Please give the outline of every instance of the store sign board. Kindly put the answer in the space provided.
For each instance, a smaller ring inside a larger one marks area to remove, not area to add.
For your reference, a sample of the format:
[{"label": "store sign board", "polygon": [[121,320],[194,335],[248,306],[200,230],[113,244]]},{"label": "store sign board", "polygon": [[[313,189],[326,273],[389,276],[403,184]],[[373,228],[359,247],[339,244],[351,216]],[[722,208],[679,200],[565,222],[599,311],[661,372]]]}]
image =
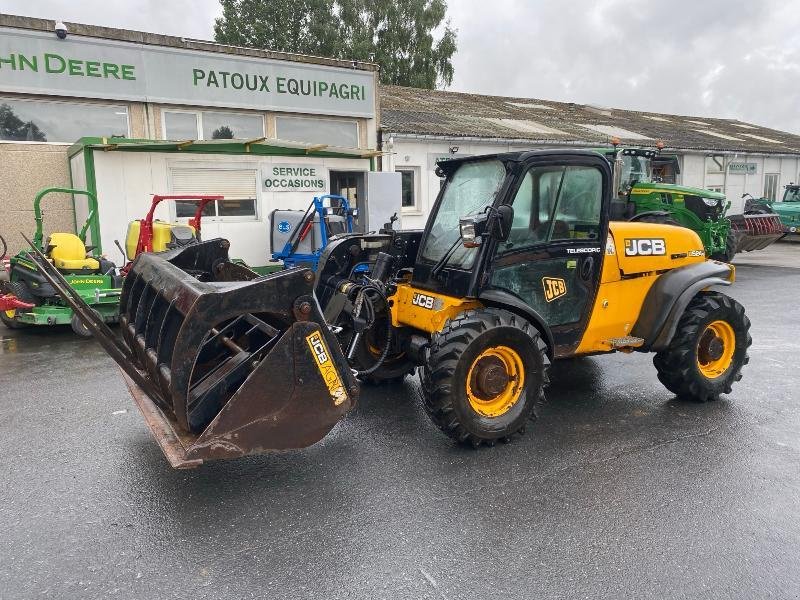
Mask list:
[{"label": "store sign board", "polygon": [[757,174],[757,163],[747,162],[730,162],[728,168],[730,173],[745,174]]},{"label": "store sign board", "polygon": [[272,164],[262,169],[262,190],[266,192],[317,192],[326,193],[328,176],[327,171],[322,165],[305,163],[301,164]]},{"label": "store sign board", "polygon": [[472,156],[472,154],[462,153],[458,154],[446,153],[428,153],[428,166],[429,170],[434,171],[436,168],[437,162],[442,162],[458,158],[462,158]]},{"label": "store sign board", "polygon": [[362,117],[373,117],[375,112],[374,73],[326,66],[163,47],[70,35],[61,41],[53,33],[0,27],[0,92],[11,92],[175,104],[182,104]]}]

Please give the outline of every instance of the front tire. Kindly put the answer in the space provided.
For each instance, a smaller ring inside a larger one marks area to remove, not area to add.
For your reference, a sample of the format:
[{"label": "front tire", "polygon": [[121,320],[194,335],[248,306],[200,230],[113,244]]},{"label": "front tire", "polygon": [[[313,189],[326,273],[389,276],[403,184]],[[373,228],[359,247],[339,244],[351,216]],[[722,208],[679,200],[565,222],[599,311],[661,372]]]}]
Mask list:
[{"label": "front tire", "polygon": [[724,294],[716,292],[706,292],[697,295],[689,304],[681,317],[675,334],[667,349],[658,352],[653,359],[660,381],[679,398],[702,402],[717,400],[721,394],[731,392],[733,384],[742,378],[741,369],[750,361],[746,351],[753,342],[749,333],[750,323],[741,304]]},{"label": "front tire", "polygon": [[535,407],[543,398],[549,364],[546,345],[541,339],[538,330],[526,320],[506,310],[488,308],[467,311],[449,322],[433,339],[426,364],[420,370],[425,411],[431,419],[445,434],[461,443],[477,447],[482,444],[493,445],[498,439],[507,440],[516,433],[522,433],[528,421],[535,418]]},{"label": "front tire", "polygon": [[733,230],[730,230],[726,239],[726,247],[724,251],[720,253],[712,254],[711,259],[719,261],[729,263],[732,261],[736,254],[738,245],[736,236]]}]

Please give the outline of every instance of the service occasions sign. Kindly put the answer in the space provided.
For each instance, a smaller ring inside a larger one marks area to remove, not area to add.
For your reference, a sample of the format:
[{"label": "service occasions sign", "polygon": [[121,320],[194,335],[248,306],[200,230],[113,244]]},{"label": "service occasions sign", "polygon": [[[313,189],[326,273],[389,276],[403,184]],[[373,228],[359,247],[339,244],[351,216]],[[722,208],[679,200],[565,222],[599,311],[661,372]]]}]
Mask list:
[{"label": "service occasions sign", "polygon": [[262,190],[269,192],[287,192],[291,191],[314,192],[325,192],[327,188],[327,169],[319,165],[307,164],[272,164],[262,169]]},{"label": "service occasions sign", "polygon": [[53,33],[0,27],[0,91],[38,94],[268,110],[362,117],[373,117],[375,111],[374,76],[372,72],[183,49],[161,47],[71,35],[61,41]]}]

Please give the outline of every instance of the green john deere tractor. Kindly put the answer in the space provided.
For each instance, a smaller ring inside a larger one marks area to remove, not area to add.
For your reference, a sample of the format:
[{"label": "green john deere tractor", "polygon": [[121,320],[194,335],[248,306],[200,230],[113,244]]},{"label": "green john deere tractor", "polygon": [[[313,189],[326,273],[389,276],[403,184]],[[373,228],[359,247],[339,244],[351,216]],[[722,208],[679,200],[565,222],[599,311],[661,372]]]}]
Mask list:
[{"label": "green john deere tractor", "polygon": [[[91,228],[97,229],[98,207],[96,196],[88,191],[55,187],[41,190],[35,197],[33,206],[36,224],[32,245],[39,249],[64,277],[70,286],[107,322],[116,322],[122,281],[115,265],[103,257],[99,246],[86,246],[86,237]],[[43,276],[26,249],[10,258],[8,281],[0,281],[0,318],[6,327],[14,329],[37,325],[56,325],[69,324],[76,333],[83,337],[91,337],[91,332],[74,313]],[[63,193],[88,196],[88,217],[78,234],[70,233],[52,233],[44,243],[41,203],[43,197],[52,193]]]},{"label": "green john deere tractor", "polygon": [[614,146],[613,150],[604,150],[606,156],[613,167],[618,196],[612,207],[612,219],[677,225],[692,229],[700,236],[708,257],[729,263],[738,251],[763,249],[784,235],[777,221],[772,215],[750,214],[725,216],[730,204],[722,193],[655,181],[652,175],[653,160],[660,154],[658,150]]}]

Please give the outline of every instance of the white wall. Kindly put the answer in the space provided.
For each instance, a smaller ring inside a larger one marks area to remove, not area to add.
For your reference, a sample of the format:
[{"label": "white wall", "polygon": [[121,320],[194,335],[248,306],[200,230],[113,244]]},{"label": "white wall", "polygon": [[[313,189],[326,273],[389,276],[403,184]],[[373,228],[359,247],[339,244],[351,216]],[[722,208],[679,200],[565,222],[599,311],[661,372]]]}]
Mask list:
[{"label": "white wall", "polygon": [[[489,154],[524,149],[504,144],[465,143],[457,140],[447,141],[419,141],[403,139],[394,139],[392,152],[383,162],[383,170],[389,171],[407,168],[414,168],[419,177],[416,183],[417,207],[413,209],[403,208],[402,213],[402,225],[404,229],[424,228],[425,222],[436,199],[440,185],[440,180],[435,174],[433,168],[433,157],[444,155],[456,157]],[[450,149],[458,147],[458,152],[451,153]]]},{"label": "white wall", "polygon": [[[218,168],[243,166],[257,170],[257,219],[234,222],[219,221],[203,219],[204,239],[220,236],[231,240],[231,257],[240,258],[252,266],[262,266],[268,264],[271,250],[269,246],[269,215],[273,209],[306,209],[315,194],[311,192],[266,192],[261,190],[260,173],[262,168],[273,163],[296,164],[305,162],[326,167],[326,187],[329,183],[327,169],[365,171],[369,170],[369,161],[365,159],[320,158],[160,153],[114,151],[116,152],[94,152],[102,243],[105,253],[114,259],[120,259],[114,249],[113,240],[117,239],[124,243],[128,222],[143,218],[149,209],[152,194],[171,194],[169,172],[171,166],[184,166]],[[156,210],[155,217],[164,221],[175,221],[174,203],[164,202]]]},{"label": "white wall", "polygon": [[799,179],[800,159],[792,157],[771,157],[742,155],[725,156],[725,165],[731,162],[752,163],[756,164],[756,174],[734,173],[728,172],[727,179],[724,172],[708,172],[706,154],[688,154],[683,157],[681,180],[682,185],[702,188],[721,187],[731,205],[730,214],[742,213],[744,205],[743,194],[748,193],[757,198],[765,194],[765,173],[780,173],[776,199],[782,199],[784,186]]},{"label": "white wall", "polygon": [[[384,150],[388,152],[383,161],[383,170],[389,171],[412,167],[419,176],[417,183],[417,208],[412,210],[403,208],[403,228],[423,228],[439,191],[440,180],[433,171],[432,157],[450,154],[454,157],[530,149],[531,147],[517,145],[462,142],[458,140],[420,140],[384,137]],[[757,171],[755,175],[729,173],[726,181],[723,173],[708,173],[706,166],[706,153],[698,154],[685,154],[678,157],[682,167],[678,184],[703,189],[716,186],[722,187],[731,205],[730,214],[742,213],[744,202],[741,196],[747,192],[758,198],[764,194],[764,173],[781,173],[776,198],[781,199],[785,184],[799,181],[800,158],[766,158],[762,156],[725,156],[726,162],[752,162],[757,164]],[[458,152],[452,154],[449,149],[458,147]]]}]

